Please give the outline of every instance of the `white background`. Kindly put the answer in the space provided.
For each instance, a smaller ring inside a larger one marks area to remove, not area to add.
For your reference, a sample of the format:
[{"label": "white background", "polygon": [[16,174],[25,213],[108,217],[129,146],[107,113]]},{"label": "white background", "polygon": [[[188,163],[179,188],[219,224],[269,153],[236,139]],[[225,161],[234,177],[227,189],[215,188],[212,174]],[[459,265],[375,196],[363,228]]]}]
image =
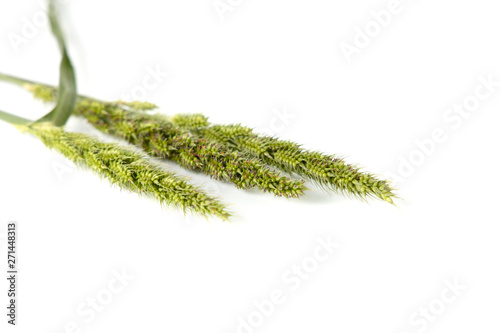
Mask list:
[{"label": "white background", "polygon": [[[491,0],[461,1],[401,0],[399,13],[348,62],[341,50],[342,42],[353,44],[357,31],[374,20],[369,12],[386,9],[390,1],[323,1],[247,0],[230,2],[233,9],[221,18],[211,1],[122,1],[72,0],[62,8],[81,93],[106,100],[116,100],[140,87],[149,67],[170,73],[156,88],[147,92],[146,99],[159,105],[163,113],[202,112],[215,123],[239,122],[299,142],[310,148],[340,155],[374,173],[400,175],[397,207],[376,200],[366,203],[313,189],[304,200],[287,200],[256,192],[244,192],[168,163],[169,167],[191,177],[224,199],[238,215],[232,223],[188,217],[173,209],[163,209],[155,202],[115,188],[91,173],[70,167],[62,156],[45,148],[36,138],[22,134],[8,124],[0,123],[0,220],[3,236],[9,220],[19,222],[19,325],[8,332],[238,332],[239,319],[260,318],[254,303],[269,299],[274,288],[285,293],[285,301],[260,322],[239,332],[498,332],[500,299],[498,185],[498,157],[500,86],[463,120],[444,119],[448,109],[474,95],[482,77],[500,81],[500,23],[497,3]],[[23,27],[42,11],[37,1],[0,1],[0,71],[25,78],[55,84],[58,76],[59,52],[47,26],[38,28],[17,48],[11,43],[12,35],[23,36]],[[0,83],[0,109],[34,119],[50,110],[17,87]],[[304,279],[296,291],[286,277],[293,265],[310,264],[319,238],[337,240],[341,246]],[[123,270],[135,278],[91,319],[76,312],[91,298],[105,295],[114,272]],[[415,141],[429,140],[437,128],[447,137],[423,158]],[[446,281],[456,281],[467,288],[446,305],[440,300],[443,293],[451,298]],[[1,332],[6,328],[6,281],[0,282]],[[97,134],[84,120],[72,119],[67,129]],[[425,320],[417,312],[430,306],[437,315]],[[279,122],[275,114],[287,109],[295,117]],[[411,158],[419,162],[410,173],[400,165]],[[6,257],[5,239],[1,239],[0,259]]]}]

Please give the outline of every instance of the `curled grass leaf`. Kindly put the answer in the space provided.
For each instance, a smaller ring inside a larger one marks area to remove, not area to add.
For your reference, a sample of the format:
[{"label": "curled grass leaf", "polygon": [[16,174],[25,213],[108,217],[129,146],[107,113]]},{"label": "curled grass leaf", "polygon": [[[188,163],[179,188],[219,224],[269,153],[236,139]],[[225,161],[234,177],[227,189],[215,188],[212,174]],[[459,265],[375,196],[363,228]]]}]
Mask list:
[{"label": "curled grass leaf", "polygon": [[[59,93],[57,99],[57,103],[53,110],[35,122],[49,122],[56,126],[63,126],[72,113],[76,100],[77,94],[75,72],[68,54],[65,39],[59,22],[57,0],[48,0],[48,12],[50,24],[52,32],[58,43],[62,55],[62,59],[60,65],[59,88]],[[12,124],[17,125],[27,124],[33,121],[22,118],[0,110],[0,119]],[[0,80],[2,80],[25,86],[31,83],[28,81],[19,79],[15,77],[3,74],[0,74]]]},{"label": "curled grass leaf", "polygon": [[58,43],[62,56],[60,67],[59,91],[57,103],[54,109],[36,122],[50,122],[57,126],[63,126],[71,115],[76,101],[77,93],[75,73],[72,63],[69,57],[63,32],[61,28],[58,15],[59,15],[55,0],[51,0],[49,3],[49,19],[52,32]]}]

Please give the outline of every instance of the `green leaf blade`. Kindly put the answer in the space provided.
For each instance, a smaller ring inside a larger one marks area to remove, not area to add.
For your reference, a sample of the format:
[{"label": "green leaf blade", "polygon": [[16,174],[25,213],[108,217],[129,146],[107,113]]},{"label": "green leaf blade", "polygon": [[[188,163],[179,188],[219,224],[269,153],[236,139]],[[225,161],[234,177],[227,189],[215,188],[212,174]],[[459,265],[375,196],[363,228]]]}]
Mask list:
[{"label": "green leaf blade", "polygon": [[64,126],[72,113],[76,102],[77,94],[76,77],[74,69],[68,53],[64,36],[59,21],[58,10],[55,0],[51,0],[49,3],[49,18],[52,32],[58,43],[62,54],[62,58],[60,66],[59,92],[57,103],[52,111],[37,121],[38,122],[50,122],[57,126]]}]

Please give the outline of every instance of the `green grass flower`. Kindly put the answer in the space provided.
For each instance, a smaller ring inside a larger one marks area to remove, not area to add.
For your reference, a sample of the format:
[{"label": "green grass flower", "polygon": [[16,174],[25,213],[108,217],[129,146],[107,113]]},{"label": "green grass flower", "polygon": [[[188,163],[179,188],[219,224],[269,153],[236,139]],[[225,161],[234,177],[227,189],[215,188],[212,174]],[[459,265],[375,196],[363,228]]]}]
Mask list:
[{"label": "green grass flower", "polygon": [[38,137],[46,146],[59,152],[76,164],[87,168],[107,179],[113,184],[123,189],[154,198],[164,206],[171,206],[181,209],[185,212],[200,214],[205,217],[214,216],[226,220],[232,215],[227,211],[225,206],[214,197],[206,193],[201,189],[190,184],[187,180],[172,173],[151,162],[142,154],[114,143],[104,143],[86,134],[66,132],[61,128],[48,123],[33,123],[25,125],[16,125],[21,131],[30,133]]},{"label": "green grass flower", "polygon": [[372,174],[361,171],[359,167],[348,164],[342,159],[338,157],[304,149],[299,144],[269,136],[255,134],[252,129],[237,124],[227,125],[213,125],[209,123],[207,118],[200,114],[178,114],[167,119],[178,127],[189,131],[197,137],[211,140],[225,146],[230,147],[249,154],[288,173],[293,173],[308,178],[324,189],[363,199],[371,197],[378,198],[392,204],[395,197],[394,190],[388,181],[378,179]]}]

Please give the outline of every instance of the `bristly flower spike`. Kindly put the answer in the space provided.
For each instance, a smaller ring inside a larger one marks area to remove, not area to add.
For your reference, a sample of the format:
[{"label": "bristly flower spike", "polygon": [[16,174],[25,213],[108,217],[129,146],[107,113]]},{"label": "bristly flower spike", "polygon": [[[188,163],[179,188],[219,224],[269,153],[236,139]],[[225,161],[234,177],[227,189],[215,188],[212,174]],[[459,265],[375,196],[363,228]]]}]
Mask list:
[{"label": "bristly flower spike", "polygon": [[205,217],[213,216],[227,221],[231,214],[227,211],[225,206],[214,197],[206,193],[201,189],[192,185],[185,179],[165,170],[149,161],[144,155],[114,143],[104,143],[90,136],[84,134],[68,132],[59,127],[46,123],[33,123],[31,124],[17,126],[21,131],[30,133],[35,135],[48,147],[61,153],[77,165],[86,167],[105,178],[122,189],[126,189],[136,193],[154,198],[164,206],[173,206],[189,213],[195,213]]},{"label": "bristly flower spike", "polygon": [[251,155],[270,165],[274,166],[286,172],[296,174],[308,178],[324,189],[363,199],[371,197],[378,198],[392,204],[395,197],[394,190],[388,181],[377,179],[373,174],[362,172],[360,168],[346,163],[342,158],[304,149],[298,144],[277,138],[254,133],[252,129],[237,124],[227,125],[213,125],[209,123],[207,118],[200,114],[179,114],[168,118],[175,126],[189,131],[197,137],[209,139],[222,145],[228,146]]}]

